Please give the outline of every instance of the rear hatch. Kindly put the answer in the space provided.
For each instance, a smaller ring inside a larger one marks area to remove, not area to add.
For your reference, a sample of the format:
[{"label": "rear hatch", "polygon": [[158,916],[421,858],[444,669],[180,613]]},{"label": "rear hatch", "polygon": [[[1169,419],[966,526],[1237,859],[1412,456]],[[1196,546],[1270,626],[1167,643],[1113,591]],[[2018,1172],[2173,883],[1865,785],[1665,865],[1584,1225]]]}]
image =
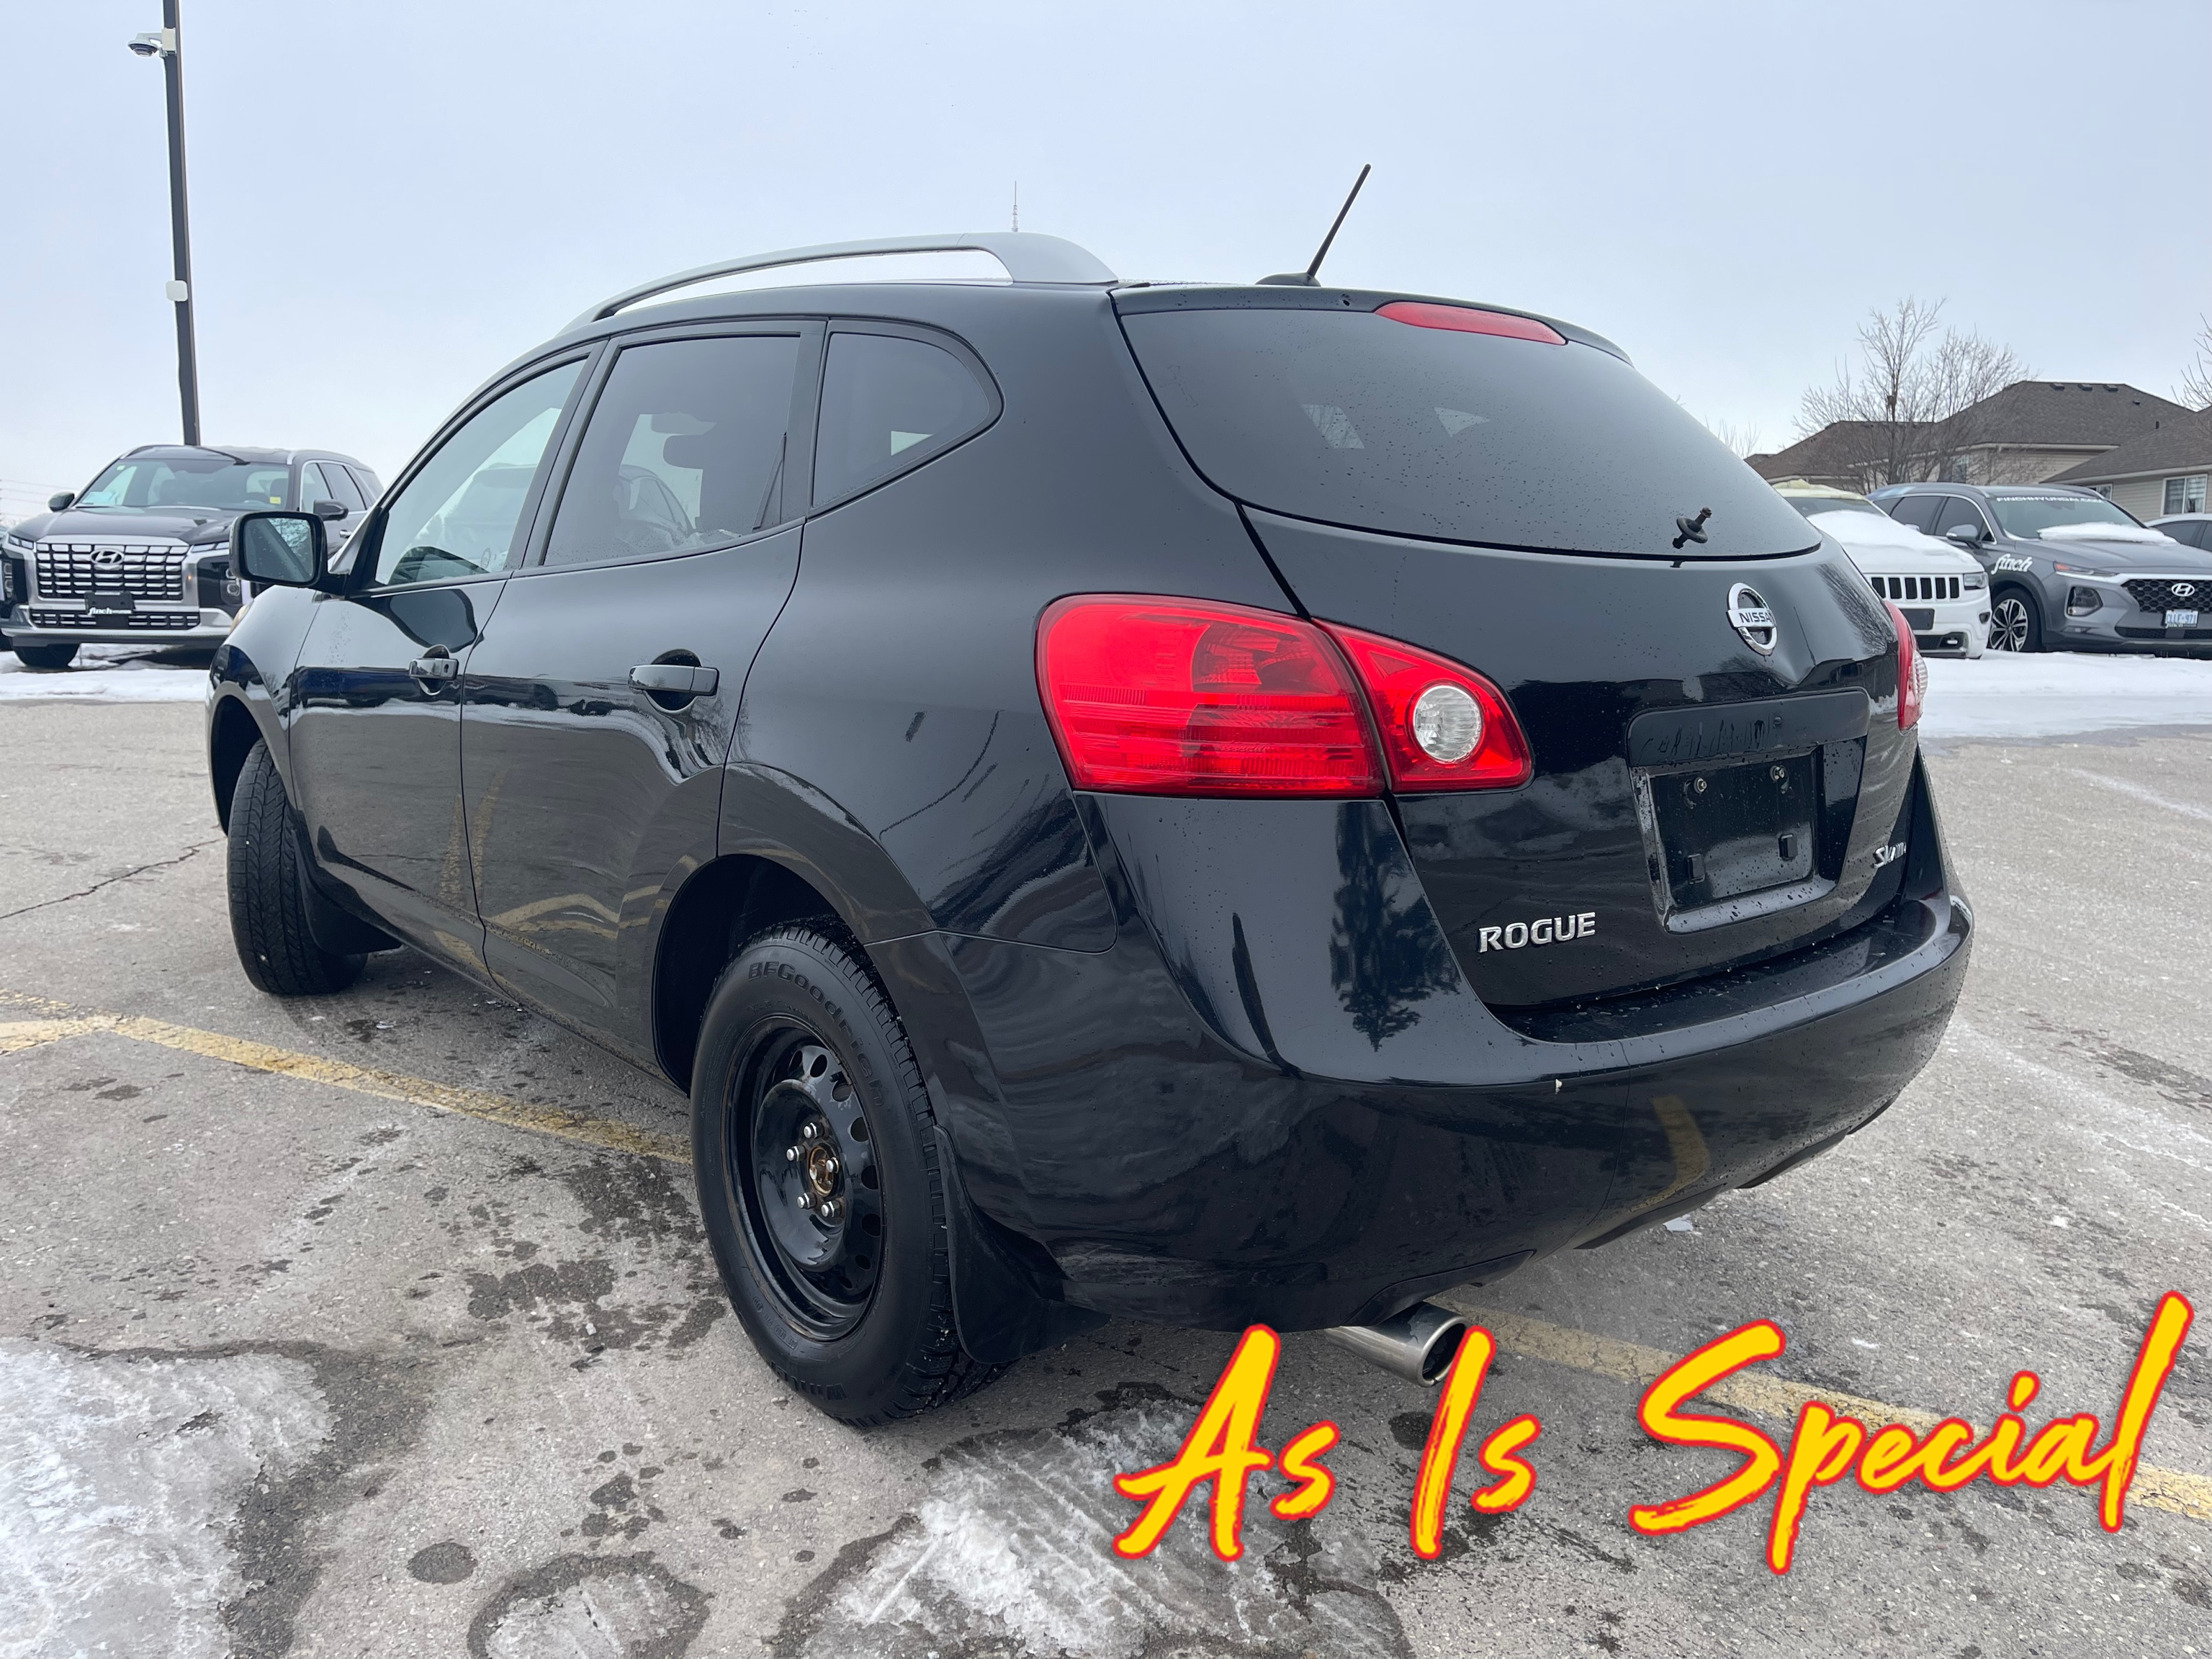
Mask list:
[{"label": "rear hatch", "polygon": [[1394,804],[1426,891],[1477,994],[1500,1009],[1586,1000],[1695,977],[1814,940],[1875,913],[1893,891],[1902,860],[1889,852],[1910,783],[1915,742],[1896,725],[1896,641],[1889,619],[1847,558],[1606,342],[1566,325],[1469,309],[1435,327],[1436,304],[1340,289],[1126,289],[1117,296],[1125,330],[1163,410],[1195,467],[1244,507],[1255,536],[1306,611],[1443,653],[1486,674],[1504,691],[1530,742],[1534,776],[1520,789],[1399,797]]}]

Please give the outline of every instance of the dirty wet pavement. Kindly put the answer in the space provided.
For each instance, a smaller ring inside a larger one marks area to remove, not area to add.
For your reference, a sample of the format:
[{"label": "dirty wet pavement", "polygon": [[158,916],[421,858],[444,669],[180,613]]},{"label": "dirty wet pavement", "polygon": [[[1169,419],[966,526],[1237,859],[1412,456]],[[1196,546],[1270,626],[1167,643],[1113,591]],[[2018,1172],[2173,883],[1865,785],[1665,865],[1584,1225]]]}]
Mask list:
[{"label": "dirty wet pavement", "polygon": [[[1,797],[0,1107],[0,1656],[666,1656],[1827,1654],[2212,1654],[2212,1513],[2136,1503],[2116,1537],[2075,1490],[1818,1493],[1786,1579],[1762,1565],[1763,1507],[1665,1540],[1632,1533],[1626,1508],[1705,1485],[1733,1460],[1656,1446],[1634,1425],[1636,1386],[1607,1367],[1620,1343],[1679,1354],[1748,1319],[1773,1316],[1790,1336],[1775,1376],[1987,1423],[2016,1368],[2041,1373],[2041,1414],[2110,1410],[2159,1292],[2212,1297],[2212,958],[2197,918],[2212,888],[2212,736],[1961,747],[1935,760],[1954,847],[1983,923],[1966,997],[1938,1060],[1890,1114],[1830,1157],[1692,1218],[1451,1299],[1521,1319],[1477,1410],[1476,1435],[1524,1410],[1542,1419],[1534,1497],[1502,1519],[1456,1504],[1440,1560],[1412,1554],[1407,1510],[1431,1397],[1306,1334],[1288,1337],[1262,1437],[1273,1446],[1324,1417],[1341,1425],[1336,1501],[1313,1521],[1277,1522],[1256,1480],[1241,1562],[1218,1563],[1191,1510],[1151,1561],[1121,1563],[1108,1542],[1135,1514],[1109,1479],[1170,1455],[1235,1340],[1118,1322],[1050,1352],[950,1411],[886,1431],[851,1431],[785,1395],[727,1316],[681,1163],[635,1151],[680,1145],[684,1103],[615,1060],[407,952],[377,957],[360,987],[327,1001],[282,1005],[252,992],[234,965],[194,708],[110,704],[11,708]],[[2212,1364],[2203,1325],[2167,1386],[2146,1461],[2212,1475]],[[123,1015],[260,1048],[149,1036],[90,1015]],[[391,1075],[456,1090],[447,1105],[376,1092]],[[596,1146],[540,1128],[583,1121],[621,1131]],[[336,1068],[269,1069],[277,1051]]]}]

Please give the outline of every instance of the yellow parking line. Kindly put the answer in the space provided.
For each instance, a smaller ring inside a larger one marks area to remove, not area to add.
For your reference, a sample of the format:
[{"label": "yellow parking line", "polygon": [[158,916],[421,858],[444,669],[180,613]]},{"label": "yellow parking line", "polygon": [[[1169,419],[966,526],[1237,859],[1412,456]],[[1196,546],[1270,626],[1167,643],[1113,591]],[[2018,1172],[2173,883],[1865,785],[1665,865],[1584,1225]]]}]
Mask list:
[{"label": "yellow parking line", "polygon": [[[46,1017],[0,1024],[0,1055],[92,1032],[105,1032],[267,1073],[300,1078],[379,1098],[422,1106],[614,1152],[689,1164],[690,1146],[683,1139],[568,1111],[145,1018],[105,1013],[82,1014],[50,1000],[0,989],[0,1003]],[[1682,1356],[1499,1310],[1468,1306],[1462,1310],[1492,1332],[1507,1352],[1641,1387],[1676,1364]],[[1738,1373],[1717,1384],[1703,1396],[1720,1404],[1778,1419],[1794,1419],[1802,1404],[1816,1399],[1871,1425],[1896,1422],[1924,1434],[1940,1415],[1757,1373]],[[2142,1464],[2130,1486],[2131,1499],[2202,1522],[2212,1522],[2212,1478]]]},{"label": "yellow parking line", "polygon": [[[683,1139],[489,1092],[436,1083],[386,1070],[284,1049],[257,1042],[139,1017],[103,1013],[0,1024],[0,1054],[91,1032],[111,1032],[131,1039],[231,1063],[259,1072],[296,1077],[366,1095],[459,1114],[490,1122],[558,1137],[599,1149],[689,1164],[690,1146]],[[61,1004],[0,991],[0,1000],[60,1012]]]},{"label": "yellow parking line", "polygon": [[98,1021],[77,1019],[47,1019],[33,1021],[0,1023],[0,1055],[34,1048],[91,1030],[104,1029]]},{"label": "yellow parking line", "polygon": [[[1643,1388],[1679,1362],[1681,1356],[1499,1310],[1462,1305],[1461,1310],[1493,1334],[1503,1350]],[[1803,1404],[1817,1400],[1873,1427],[1887,1423],[1899,1423],[1923,1435],[1942,1419],[1942,1414],[1892,1405],[1826,1388],[1812,1387],[1768,1374],[1746,1371],[1724,1378],[1700,1396],[1716,1403],[1773,1418],[1794,1420]],[[2128,1494],[2133,1503],[2149,1504],[2201,1522],[2212,1522],[2212,1478],[2144,1464],[2137,1468]]]}]

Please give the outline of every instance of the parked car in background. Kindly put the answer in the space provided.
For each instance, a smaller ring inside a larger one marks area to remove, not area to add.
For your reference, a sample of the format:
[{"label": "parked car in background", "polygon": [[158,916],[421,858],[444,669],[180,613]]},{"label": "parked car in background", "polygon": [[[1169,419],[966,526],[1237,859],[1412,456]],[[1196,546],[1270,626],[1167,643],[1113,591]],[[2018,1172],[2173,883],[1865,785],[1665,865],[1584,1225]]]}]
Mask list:
[{"label": "parked car in background", "polygon": [[1872,491],[1869,498],[1904,525],[1958,543],[1977,558],[1991,577],[1990,648],[2019,653],[2055,648],[2153,651],[2212,642],[2212,556],[2144,525],[2093,490],[2052,485],[1990,485],[1929,483],[1893,486]]},{"label": "parked car in background", "polygon": [[2149,521],[2148,527],[2160,532],[2184,545],[2212,550],[2212,513],[2191,513],[2161,517]]},{"label": "parked car in background", "polygon": [[1813,525],[1840,543],[1877,594],[1899,605],[1922,649],[1929,655],[1982,656],[1990,629],[1988,578],[1980,563],[1958,544],[1927,535],[1893,519],[1863,495],[1793,477],[1775,482],[1776,491]]},{"label": "parked car in background", "polygon": [[[702,1219],[738,1317],[768,1364],[825,1412],[871,1423],[952,1401],[1004,1364],[1116,1315],[1223,1330],[1372,1325],[1553,1251],[1625,1237],[1833,1147],[1887,1108],[1935,1051],[1960,987],[1972,921],[1946,862],[1917,726],[1923,681],[1913,633],[1846,560],[1609,342],[1570,323],[1465,303],[1335,287],[1130,285],[1057,238],[1000,234],[760,254],[663,279],[607,300],[492,377],[437,433],[335,560],[312,515],[244,514],[233,546],[258,598],[214,659],[208,750],[244,975],[278,996],[333,992],[404,940],[688,1089]],[[832,256],[980,246],[1003,259],[1009,283],[859,283],[668,297],[710,278]]]},{"label": "parked car in background", "polygon": [[0,538],[0,632],[28,668],[66,668],[84,642],[214,646],[227,635],[242,601],[227,550],[230,524],[249,509],[289,509],[314,514],[325,521],[331,544],[339,545],[362,521],[381,487],[368,469],[350,457],[330,452],[234,447],[145,446],[112,461],[83,491],[55,495],[46,513],[19,522]]}]

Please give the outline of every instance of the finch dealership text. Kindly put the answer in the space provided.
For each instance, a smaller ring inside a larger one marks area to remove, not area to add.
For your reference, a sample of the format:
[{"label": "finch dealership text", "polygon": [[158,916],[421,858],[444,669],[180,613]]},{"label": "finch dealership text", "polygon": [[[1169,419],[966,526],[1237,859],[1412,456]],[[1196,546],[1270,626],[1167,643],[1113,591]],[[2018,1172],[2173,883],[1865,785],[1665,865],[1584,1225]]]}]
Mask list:
[{"label": "finch dealership text", "polygon": [[[1981,1439],[1964,1419],[1947,1417],[1922,1437],[1899,1423],[1872,1428],[1814,1400],[1803,1405],[1786,1450],[1741,1419],[1685,1413],[1683,1404],[1745,1366],[1783,1353],[1787,1339],[1770,1319],[1748,1323],[1689,1354],[1655,1379],[1641,1400],[1637,1419],[1650,1436],[1666,1444],[1734,1450],[1744,1460],[1732,1474],[1684,1498],[1631,1508],[1629,1524],[1645,1535],[1663,1535],[1706,1523],[1774,1492],[1765,1562],[1777,1575],[1788,1571],[1811,1492],[1852,1475],[1868,1493],[1889,1493],[1913,1481],[1945,1493],[1983,1478],[2002,1486],[2101,1486],[2100,1522],[2107,1532],[2118,1532],[2151,1415],[2193,1318],[2193,1305],[2177,1291],[2161,1297],[2131,1370],[2109,1437],[2099,1447],[2100,1419],[2089,1413],[2052,1419],[2032,1437],[2019,1415],[2041,1389],[2034,1371],[2017,1371],[2007,1390],[2008,1409]],[[1212,1480],[1210,1544],[1223,1561],[1238,1559],[1248,1480],[1278,1462],[1256,1439],[1280,1352],[1280,1338],[1269,1327],[1249,1328],[1174,1459],[1114,1480],[1117,1491],[1146,1508],[1113,1547],[1124,1558],[1149,1555],[1199,1484]],[[1468,1329],[1441,1390],[1419,1468],[1409,1522],[1413,1550],[1427,1559],[1437,1557],[1452,1480],[1496,1343],[1486,1329]],[[1476,1460],[1491,1480],[1471,1494],[1472,1507],[1491,1516],[1516,1510],[1535,1488],[1538,1473],[1526,1455],[1542,1431],[1536,1417],[1524,1413],[1491,1432],[1479,1445]],[[1334,1478],[1321,1460],[1339,1441],[1339,1426],[1326,1420],[1303,1430],[1283,1447],[1279,1469],[1293,1485],[1268,1505],[1279,1519],[1316,1516],[1334,1497]]]}]

